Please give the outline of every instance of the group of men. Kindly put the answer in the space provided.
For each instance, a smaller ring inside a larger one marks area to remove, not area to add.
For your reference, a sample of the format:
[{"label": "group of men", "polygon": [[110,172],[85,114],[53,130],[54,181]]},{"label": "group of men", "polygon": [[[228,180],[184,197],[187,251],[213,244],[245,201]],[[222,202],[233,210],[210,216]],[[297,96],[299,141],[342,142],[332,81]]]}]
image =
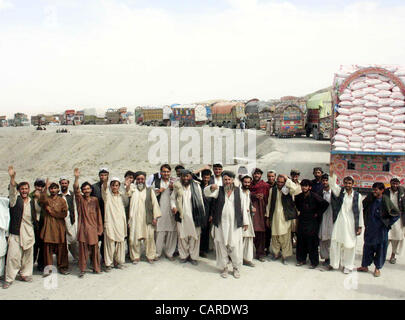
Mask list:
[{"label": "group of men", "polygon": [[29,182],[17,183],[14,168],[10,166],[9,207],[10,217],[7,254],[3,288],[8,288],[16,278],[28,282],[32,282],[33,264],[47,277],[52,271],[53,255],[57,256],[57,271],[62,274],[69,274],[68,252],[78,264],[81,277],[85,276],[89,258],[94,273],[110,272],[112,268],[123,269],[127,252],[132,264],[140,263],[143,244],[147,261],[152,264],[164,256],[172,262],[178,254],[181,263],[198,264],[198,258],[207,256],[212,244],[215,248],[216,264],[223,278],[228,277],[228,266],[232,263],[232,275],[239,279],[242,264],[254,268],[253,258],[265,263],[266,255],[285,264],[296,246],[296,266],[305,265],[309,257],[310,268],[315,269],[319,264],[319,256],[324,260],[323,264],[328,271],[342,267],[344,274],[354,270],[356,240],[365,226],[362,265],[356,270],[367,272],[370,265],[375,264],[374,276],[379,276],[386,258],[388,243],[392,243],[391,263],[396,263],[395,255],[402,251],[405,227],[405,192],[398,179],[393,178],[388,189],[381,183],[375,183],[370,194],[363,198],[353,187],[353,177],[344,177],[344,188],[338,187],[336,174],[324,174],[321,168],[314,168],[314,180],[299,180],[300,172],[292,169],[289,177],[269,169],[266,182],[262,179],[263,171],[256,167],[249,173],[245,166],[239,167],[237,174],[223,169],[221,162],[192,172],[179,165],[175,167],[176,177],[172,177],[172,170],[169,164],[163,164],[158,172],[149,176],[143,171],[127,171],[123,183],[118,177],[110,177],[108,168],[99,169],[99,182],[92,185],[86,181],[79,186],[80,172],[77,167],[74,172],[73,192],[69,190],[69,181],[65,176],[60,179],[59,184],[37,178],[34,184],[35,190],[30,193]]}]

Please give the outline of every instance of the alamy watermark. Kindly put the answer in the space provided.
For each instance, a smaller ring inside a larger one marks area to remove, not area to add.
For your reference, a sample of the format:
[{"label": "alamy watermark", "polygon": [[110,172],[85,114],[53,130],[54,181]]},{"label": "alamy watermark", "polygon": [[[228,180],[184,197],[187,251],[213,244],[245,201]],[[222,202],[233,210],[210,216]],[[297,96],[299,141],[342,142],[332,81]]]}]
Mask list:
[{"label": "alamy watermark", "polygon": [[185,165],[200,164],[207,164],[220,162],[224,165],[233,165],[240,163],[252,168],[256,166],[256,130],[242,130],[222,129],[217,127],[201,128],[181,128],[171,127],[169,130],[161,128],[154,128],[149,133],[148,140],[149,144],[148,159],[151,164],[174,163],[180,163]]}]

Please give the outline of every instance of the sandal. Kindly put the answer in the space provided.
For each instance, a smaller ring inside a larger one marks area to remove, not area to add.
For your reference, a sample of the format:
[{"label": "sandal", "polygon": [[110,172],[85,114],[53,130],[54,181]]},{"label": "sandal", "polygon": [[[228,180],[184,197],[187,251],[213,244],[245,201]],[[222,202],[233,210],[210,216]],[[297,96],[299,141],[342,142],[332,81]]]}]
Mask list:
[{"label": "sandal", "polygon": [[10,287],[12,283],[10,282],[4,282],[3,286],[1,287],[4,289],[8,289]]}]

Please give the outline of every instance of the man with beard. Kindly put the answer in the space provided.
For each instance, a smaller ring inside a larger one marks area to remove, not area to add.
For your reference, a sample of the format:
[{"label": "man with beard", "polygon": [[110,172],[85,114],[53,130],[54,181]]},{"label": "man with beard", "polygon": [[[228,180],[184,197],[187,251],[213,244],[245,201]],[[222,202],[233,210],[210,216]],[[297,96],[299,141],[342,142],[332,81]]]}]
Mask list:
[{"label": "man with beard", "polygon": [[[68,275],[68,253],[66,237],[66,226],[65,219],[68,214],[68,207],[65,200],[58,196],[59,190],[59,185],[55,183],[50,183],[47,178],[45,190],[41,193],[40,200],[41,206],[45,209],[44,224],[42,228],[40,236],[44,243],[44,258],[45,266],[53,266],[53,254],[56,254],[57,258],[57,268],[59,272],[64,275]],[[51,270],[44,273],[44,277],[50,275]],[[47,189],[49,190],[50,196],[47,195]]]},{"label": "man with beard", "polygon": [[246,210],[248,214],[249,224],[247,230],[243,230],[243,265],[251,267],[256,267],[253,263],[254,245],[254,240],[255,234],[253,226],[253,222],[252,217],[254,214],[255,208],[251,205],[250,194],[249,190],[252,182],[252,177],[246,174],[240,178],[241,182],[241,203],[242,211]]},{"label": "man with beard", "polygon": [[365,226],[364,238],[363,255],[361,267],[357,269],[357,271],[368,272],[368,268],[374,261],[375,267],[374,276],[379,277],[386,258],[388,243],[388,232],[391,227],[400,217],[400,211],[394,205],[388,196],[384,194],[385,187],[383,183],[378,182],[373,184],[372,188],[373,188],[372,194],[368,194],[366,198],[363,201],[363,210]]},{"label": "man with beard", "polygon": [[7,255],[5,281],[3,285],[3,289],[9,288],[19,272],[22,280],[28,282],[32,282],[33,262],[33,248],[35,240],[35,229],[37,224],[34,203],[29,196],[29,186],[28,182],[22,182],[17,185],[15,179],[16,173],[13,167],[9,165],[8,172],[10,177],[9,194],[9,200],[10,216],[9,227],[8,250]]},{"label": "man with beard", "polygon": [[246,167],[244,166],[240,166],[238,169],[237,175],[237,179],[235,179],[234,183],[235,187],[241,187],[242,185],[242,178],[247,175],[248,175],[248,171]]},{"label": "man with beard", "polygon": [[321,179],[323,186],[323,190],[318,194],[329,203],[328,207],[323,214],[319,232],[320,246],[319,244],[320,250],[320,254],[321,258],[325,260],[323,264],[324,266],[328,267],[330,263],[330,249],[332,232],[334,223],[333,220],[333,215],[331,203],[332,201],[336,201],[336,197],[333,194],[329,185],[329,174],[324,174]]},{"label": "man with beard", "polygon": [[313,170],[313,174],[315,178],[315,179],[311,181],[312,183],[312,192],[317,193],[318,193],[322,190],[323,186],[321,180],[322,174],[323,176],[323,171],[321,167],[315,167]]},{"label": "man with beard", "polygon": [[[104,181],[102,185],[102,196],[104,200],[105,215],[104,218],[104,256],[106,268],[106,272],[110,272],[113,266],[121,270],[125,261],[125,238],[127,235],[127,226],[124,201],[125,202],[126,195],[120,191],[121,184],[119,178],[113,177],[110,182],[110,187],[108,187],[108,182]],[[126,183],[128,183],[129,178],[127,178]]]},{"label": "man with beard", "polygon": [[209,234],[210,228],[210,224],[212,221],[212,205],[213,199],[206,197],[203,192],[204,188],[209,185],[209,181],[211,177],[211,170],[205,168],[201,173],[202,181],[200,182],[201,192],[203,197],[205,212],[205,220],[201,229],[200,252],[200,257],[207,257],[209,250],[210,232]]},{"label": "man with beard", "polygon": [[[290,172],[291,181],[297,186],[297,190],[296,194],[293,195],[293,200],[294,200],[296,196],[302,192],[301,189],[301,182],[299,181],[300,171],[297,169],[292,169]],[[291,235],[292,247],[296,249],[297,237],[297,219],[293,219],[291,223],[292,224],[291,229]]]},{"label": "man with beard", "polygon": [[[102,187],[103,183],[108,181],[109,176],[109,172],[108,168],[104,167],[103,167],[99,169],[99,182],[96,183],[92,185],[92,192],[91,196],[97,197],[99,204],[100,209],[103,223],[104,225],[104,217],[105,213],[104,206],[104,201],[102,195]],[[104,259],[104,236],[102,235],[98,237],[100,242],[101,240],[100,251],[101,257],[103,263]]]},{"label": "man with beard", "polygon": [[311,269],[315,269],[319,263],[319,254],[318,250],[319,240],[318,235],[319,227],[322,217],[322,215],[329,205],[328,202],[315,193],[311,192],[311,181],[305,178],[301,183],[302,192],[295,197],[295,203],[296,207],[299,212],[298,218],[297,241],[297,248],[296,252],[297,266],[301,266],[306,264],[308,254],[311,264]]},{"label": "man with beard", "polygon": [[266,242],[265,235],[266,229],[265,222],[266,208],[268,199],[269,191],[269,185],[262,180],[261,179],[263,172],[260,168],[255,168],[252,172],[253,177],[253,181],[250,187],[250,193],[252,206],[255,208],[255,214],[253,217],[253,225],[255,236],[254,240],[254,244],[256,251],[256,257],[259,261],[264,262],[265,252],[265,246]]},{"label": "man with beard", "polygon": [[81,187],[82,195],[79,188],[79,181],[80,173],[78,168],[74,168],[75,181],[73,186],[78,215],[77,225],[78,225],[77,239],[79,243],[79,256],[78,261],[80,272],[79,276],[80,278],[84,276],[87,265],[87,261],[91,256],[93,267],[93,272],[98,274],[101,273],[101,267],[99,250],[98,245],[98,237],[103,233],[103,226],[98,199],[91,196],[92,188],[88,182],[84,182]]},{"label": "man with beard", "polygon": [[166,256],[170,261],[174,261],[173,255],[175,251],[177,243],[177,239],[176,222],[171,211],[170,198],[173,188],[173,181],[170,177],[171,173],[171,168],[169,164],[163,164],[160,168],[160,173],[161,179],[155,179],[152,185],[152,189],[155,190],[161,213],[161,217],[157,220],[156,239],[156,251],[157,259],[159,259],[164,251]]},{"label": "man with beard", "polygon": [[215,184],[218,186],[222,186],[223,181],[222,178],[223,166],[221,162],[216,162],[218,163],[213,164],[213,169],[214,175],[212,176],[211,177],[209,182],[211,186],[211,184]]},{"label": "man with beard", "polygon": [[145,183],[146,177],[146,173],[141,171],[135,172],[135,185],[127,182],[126,183],[127,196],[131,197],[130,205],[129,226],[130,257],[133,264],[137,264],[140,260],[141,254],[141,244],[144,240],[146,251],[146,256],[149,263],[152,264],[156,258],[155,229],[158,220],[162,215],[156,195],[152,188],[147,188]]},{"label": "man with beard", "polygon": [[66,226],[66,233],[68,246],[68,250],[71,254],[74,259],[74,261],[78,261],[79,255],[79,244],[77,240],[77,216],[74,204],[74,194],[69,189],[69,180],[65,177],[61,177],[59,182],[60,188],[59,196],[63,198],[66,202],[68,206],[68,215],[65,220]]},{"label": "man with beard", "polygon": [[280,252],[281,250],[282,264],[287,265],[286,258],[292,255],[291,230],[291,220],[296,219],[297,217],[297,211],[292,197],[297,191],[298,187],[285,175],[279,175],[277,178],[276,183],[270,191],[268,204],[266,210],[267,224],[272,229],[271,250],[274,255],[272,259],[274,261],[280,258]]},{"label": "man with beard", "polygon": [[[276,183],[276,177],[277,175],[275,170],[268,170],[267,175],[267,182],[266,182],[269,186],[269,193],[270,195],[270,191]],[[271,232],[271,228],[267,226],[267,222],[266,224],[266,232],[265,237],[266,239],[265,244],[266,256],[269,255],[270,251],[269,246],[270,248]]]},{"label": "man with beard", "polygon": [[385,190],[384,194],[390,197],[390,199],[396,207],[400,211],[401,215],[400,219],[393,225],[388,234],[389,243],[391,243],[392,247],[392,253],[389,261],[392,265],[396,263],[396,255],[400,255],[402,251],[403,247],[404,240],[405,234],[405,187],[400,186],[400,182],[398,178],[392,178],[390,182],[390,188]]},{"label": "man with beard", "polygon": [[233,274],[235,278],[240,278],[240,270],[243,260],[243,235],[242,231],[247,229],[249,225],[249,220],[247,208],[242,206],[241,196],[240,188],[235,188],[234,183],[235,173],[228,171],[222,172],[223,180],[223,186],[219,186],[215,184],[207,186],[204,190],[205,196],[215,198],[214,204],[213,219],[214,228],[212,232],[216,249],[216,265],[220,268],[222,277],[225,278],[228,276],[228,271],[227,266],[231,260],[233,268]]},{"label": "man with beard", "polygon": [[174,190],[171,196],[171,208],[177,222],[178,246],[180,258],[182,263],[185,263],[189,260],[192,265],[197,265],[197,260],[199,256],[201,229],[206,221],[204,203],[200,186],[192,178],[191,171],[182,169],[180,181],[177,181],[174,185]]},{"label": "man with beard", "polygon": [[351,176],[343,178],[344,188],[337,186],[337,178],[334,174],[331,168],[329,179],[329,185],[336,200],[331,202],[332,208],[334,225],[332,233],[330,251],[330,265],[327,270],[339,269],[340,261],[344,268],[343,271],[346,275],[353,270],[355,257],[355,249],[357,240],[357,236],[359,236],[364,225],[362,212],[363,208],[361,196],[357,191],[353,190],[354,180]]},{"label": "man with beard", "polygon": [[43,242],[40,237],[40,233],[43,226],[44,218],[44,209],[40,206],[39,201],[40,195],[43,191],[45,187],[45,180],[43,179],[37,178],[34,183],[35,190],[28,195],[34,201],[36,214],[37,227],[35,230],[34,258],[34,263],[37,262],[37,270],[43,273],[44,267],[44,263]]}]

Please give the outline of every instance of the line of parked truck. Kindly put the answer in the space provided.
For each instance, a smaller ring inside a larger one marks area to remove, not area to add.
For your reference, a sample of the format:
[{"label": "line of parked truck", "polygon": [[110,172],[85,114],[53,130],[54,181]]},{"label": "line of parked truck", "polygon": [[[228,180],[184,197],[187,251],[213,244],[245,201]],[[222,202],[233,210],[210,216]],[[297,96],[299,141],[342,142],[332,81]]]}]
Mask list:
[{"label": "line of parked truck", "polygon": [[135,122],[140,125],[155,126],[167,126],[192,127],[206,125],[227,128],[239,128],[242,121],[247,129],[268,130],[277,137],[289,137],[305,135],[308,137],[312,135],[316,139],[329,139],[331,130],[332,94],[331,88],[327,88],[304,97],[284,97],[277,100],[261,101],[257,99],[252,99],[246,102],[242,101],[223,101],[206,104],[194,104],[188,105],[174,104],[169,106],[139,107],[135,108]]}]

